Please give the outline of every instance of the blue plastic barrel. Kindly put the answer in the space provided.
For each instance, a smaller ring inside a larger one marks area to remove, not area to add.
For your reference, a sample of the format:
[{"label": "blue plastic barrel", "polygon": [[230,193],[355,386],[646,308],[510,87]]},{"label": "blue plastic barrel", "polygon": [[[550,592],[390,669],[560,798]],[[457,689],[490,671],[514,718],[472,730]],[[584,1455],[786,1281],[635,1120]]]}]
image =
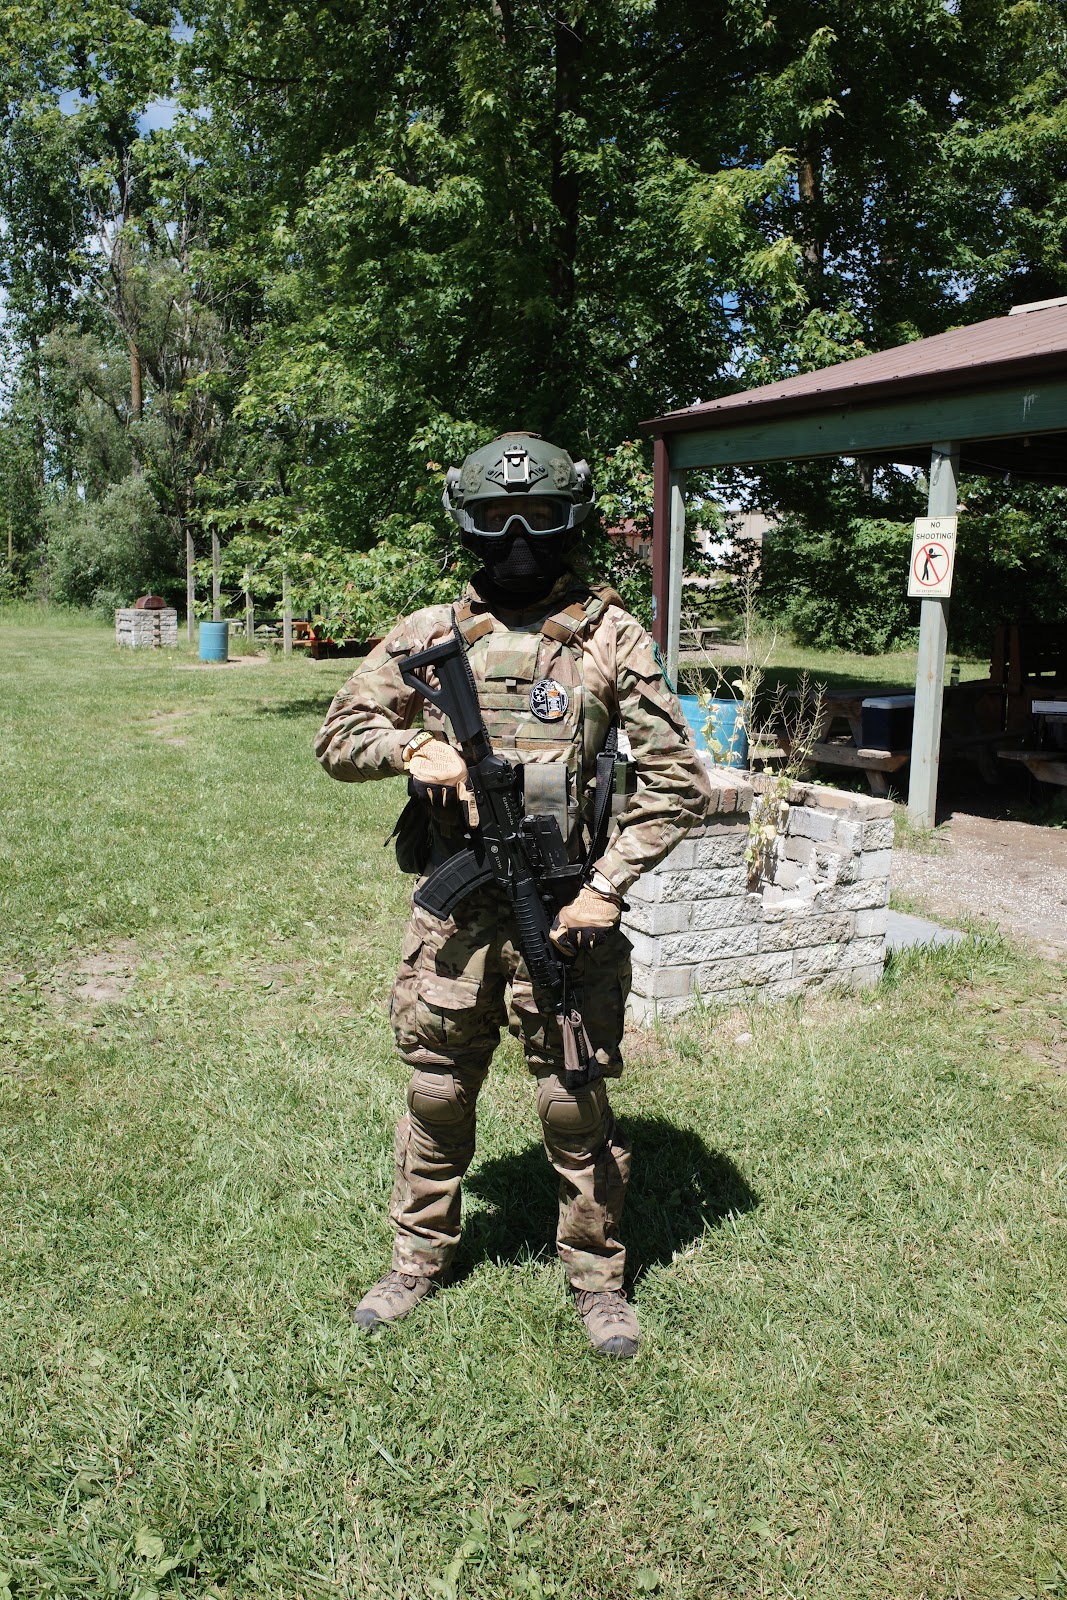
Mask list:
[{"label": "blue plastic barrel", "polygon": [[215,661],[224,662],[228,660],[229,625],[226,621],[214,622],[202,621],[199,626],[199,660],[211,662]]},{"label": "blue plastic barrel", "polygon": [[[717,764],[742,768],[746,767],[748,756],[748,736],[743,722],[743,703],[732,699],[713,699],[702,707],[698,696],[683,695],[679,697],[687,721],[694,734],[698,750],[714,754]],[[718,752],[714,751],[705,734],[705,727],[710,723],[710,736],[720,748]]]}]

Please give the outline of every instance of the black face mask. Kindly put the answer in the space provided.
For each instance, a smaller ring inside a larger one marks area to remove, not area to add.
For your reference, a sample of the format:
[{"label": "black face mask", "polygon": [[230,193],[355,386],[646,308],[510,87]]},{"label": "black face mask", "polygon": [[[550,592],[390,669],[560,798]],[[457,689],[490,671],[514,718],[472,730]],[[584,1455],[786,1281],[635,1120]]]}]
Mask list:
[{"label": "black face mask", "polygon": [[501,538],[475,537],[474,543],[484,563],[484,575],[494,596],[518,606],[538,600],[548,593],[563,571],[568,540],[565,535],[532,538],[522,529]]}]

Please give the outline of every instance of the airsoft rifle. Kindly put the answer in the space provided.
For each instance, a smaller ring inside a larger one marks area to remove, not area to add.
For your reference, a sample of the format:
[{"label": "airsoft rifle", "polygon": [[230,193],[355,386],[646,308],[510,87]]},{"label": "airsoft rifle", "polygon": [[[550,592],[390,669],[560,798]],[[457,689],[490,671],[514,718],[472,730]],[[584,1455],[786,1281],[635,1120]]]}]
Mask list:
[{"label": "airsoft rifle", "polygon": [[[587,1085],[600,1075],[593,1049],[574,997],[570,964],[550,940],[550,927],[560,907],[572,900],[583,882],[588,863],[569,864],[565,841],[555,816],[525,814],[521,768],[494,752],[483,719],[465,642],[453,619],[453,638],[397,662],[404,681],[447,716],[468,769],[468,782],[476,803],[478,822],[468,830],[469,845],[437,867],[415,891],[414,904],[440,918],[448,917],[455,906],[477,889],[495,882],[505,891],[512,906],[520,950],[539,1003],[555,1014],[562,1033],[564,1060],[563,1082],[570,1091]],[[610,804],[610,779],[605,787],[598,769],[596,837],[607,818],[607,806],[600,803],[602,788]],[[432,668],[436,687],[420,674]]]}]

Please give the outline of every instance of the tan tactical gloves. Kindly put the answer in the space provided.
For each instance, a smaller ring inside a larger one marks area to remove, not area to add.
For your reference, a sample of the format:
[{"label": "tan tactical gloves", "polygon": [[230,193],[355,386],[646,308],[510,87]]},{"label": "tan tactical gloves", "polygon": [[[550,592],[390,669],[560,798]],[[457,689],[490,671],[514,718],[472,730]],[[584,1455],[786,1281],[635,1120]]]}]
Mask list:
[{"label": "tan tactical gloves", "polygon": [[551,939],[563,953],[570,955],[591,947],[597,939],[615,928],[619,923],[622,905],[621,897],[603,893],[586,883],[581,889],[575,899],[561,909],[550,932]]},{"label": "tan tactical gloves", "polygon": [[404,751],[404,764],[417,795],[439,805],[455,803],[467,776],[467,767],[461,755],[450,745],[424,731],[412,737]]},{"label": "tan tactical gloves", "polygon": [[404,749],[403,760],[415,794],[433,805],[447,806],[460,802],[466,805],[469,825],[478,826],[478,813],[473,794],[467,784],[467,767],[461,755],[452,746],[423,730],[413,736]]}]

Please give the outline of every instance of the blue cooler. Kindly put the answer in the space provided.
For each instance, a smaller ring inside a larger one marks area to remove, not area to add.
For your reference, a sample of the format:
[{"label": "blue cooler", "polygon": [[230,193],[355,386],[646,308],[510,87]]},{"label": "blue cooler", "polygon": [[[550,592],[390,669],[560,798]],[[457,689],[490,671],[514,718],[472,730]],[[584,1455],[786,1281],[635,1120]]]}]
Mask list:
[{"label": "blue cooler", "polygon": [[915,699],[914,693],[865,698],[861,704],[861,735],[863,748],[900,752],[911,749]]}]

